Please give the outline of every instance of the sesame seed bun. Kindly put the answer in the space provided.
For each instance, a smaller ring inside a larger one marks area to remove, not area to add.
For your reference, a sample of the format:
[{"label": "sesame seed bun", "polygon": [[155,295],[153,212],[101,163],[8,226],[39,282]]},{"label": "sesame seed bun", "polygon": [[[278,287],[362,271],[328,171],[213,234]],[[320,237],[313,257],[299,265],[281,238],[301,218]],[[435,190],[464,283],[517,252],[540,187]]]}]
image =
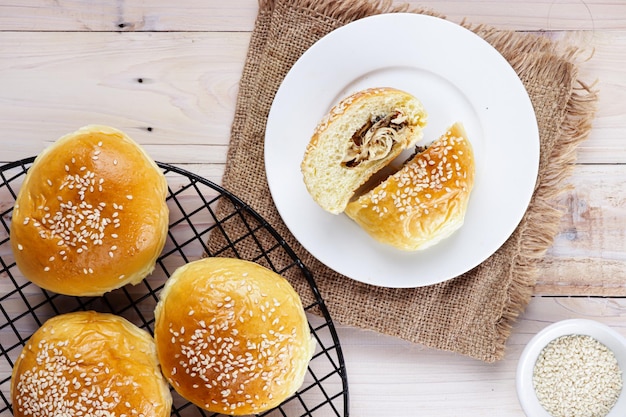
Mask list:
[{"label": "sesame seed bun", "polygon": [[296,392],[303,382],[314,347],[307,320],[300,298],[287,280],[272,271],[252,262],[228,258],[205,258],[179,267],[165,284],[155,311],[155,340],[163,373],[177,392],[184,398],[209,411],[232,415],[256,414],[275,407]]},{"label": "sesame seed bun", "polygon": [[391,88],[372,88],[355,93],[341,100],[318,124],[305,151],[301,166],[304,182],[310,195],[324,210],[334,214],[342,213],[356,191],[374,174],[386,166],[404,150],[413,146],[422,139],[422,128],[426,125],[427,115],[420,101],[406,92]]},{"label": "sesame seed bun", "polygon": [[34,333],[23,349],[13,368],[11,383],[11,394],[14,417],[36,416],[40,417],[80,415],[101,416],[139,416],[170,417],[172,400],[168,386],[160,372],[153,339],[149,334],[119,316],[91,311],[63,314],[50,319]]},{"label": "sesame seed bun", "polygon": [[12,218],[10,238],[17,265],[26,278],[43,288],[66,295],[87,296],[99,295],[129,283],[136,284],[153,271],[156,260],[164,247],[168,226],[168,209],[166,204],[167,184],[163,173],[141,147],[124,133],[109,127],[90,125],[59,139],[37,156],[26,176],[18,194]]},{"label": "sesame seed bun", "polygon": [[448,237],[462,226],[474,181],[475,166],[472,148],[461,123],[456,123],[443,135],[424,151],[415,155],[398,171],[348,205],[345,213],[356,222],[368,233],[379,241],[407,251],[427,248]]}]

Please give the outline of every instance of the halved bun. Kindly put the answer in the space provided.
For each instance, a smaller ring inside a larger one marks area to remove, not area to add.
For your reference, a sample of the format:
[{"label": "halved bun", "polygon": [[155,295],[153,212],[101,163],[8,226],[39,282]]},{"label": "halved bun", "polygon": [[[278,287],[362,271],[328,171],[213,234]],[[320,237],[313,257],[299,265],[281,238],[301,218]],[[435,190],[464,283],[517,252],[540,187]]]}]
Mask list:
[{"label": "halved bun", "polygon": [[440,242],[462,226],[474,181],[475,166],[472,148],[461,123],[456,123],[444,134],[424,151],[416,155],[399,170],[370,191],[348,204],[345,213],[354,220],[369,234],[379,241],[404,250],[413,250],[424,249]]},{"label": "halved bun", "polygon": [[169,388],[160,371],[153,338],[147,333],[118,315],[92,312],[66,313],[49,319],[33,335],[24,347],[13,368],[11,382],[11,396],[14,417],[39,416],[139,416],[170,417],[172,400]]},{"label": "halved bun", "polygon": [[179,394],[200,407],[213,412],[232,415],[256,414],[275,407],[294,393],[302,385],[314,347],[307,319],[299,296],[285,278],[253,262],[228,258],[206,258],[186,264],[177,269],[167,281],[155,310],[155,340],[163,373]]},{"label": "halved bun", "polygon": [[304,182],[310,195],[325,210],[334,214],[342,213],[356,191],[374,174],[387,165],[404,150],[413,146],[422,139],[422,129],[426,124],[427,115],[422,105],[417,98],[405,92],[391,88],[373,88],[358,92],[344,99],[332,108],[316,128],[306,149],[301,166]]},{"label": "halved bun", "polygon": [[152,271],[165,243],[168,228],[167,185],[164,174],[140,146],[125,134],[110,127],[90,125],[59,139],[38,156],[26,175],[17,197],[12,219],[10,238],[17,265],[26,278],[43,288],[67,295],[88,296],[99,295],[129,283],[136,284]]}]

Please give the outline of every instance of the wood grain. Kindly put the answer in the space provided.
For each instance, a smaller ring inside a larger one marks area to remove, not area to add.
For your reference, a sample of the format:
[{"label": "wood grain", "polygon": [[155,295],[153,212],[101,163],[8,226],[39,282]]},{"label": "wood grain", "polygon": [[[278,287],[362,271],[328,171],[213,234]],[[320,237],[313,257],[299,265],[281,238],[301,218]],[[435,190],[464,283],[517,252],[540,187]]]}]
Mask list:
[{"label": "wood grain", "polygon": [[13,134],[13,140],[0,155],[0,160],[5,162],[36,154],[45,146],[62,135],[86,124],[96,123],[116,126],[147,147],[155,159],[175,163],[224,163],[239,82],[250,34],[213,32],[199,33],[177,32],[173,33],[47,32],[0,32],[1,53],[0,58],[0,122]]},{"label": "wood grain", "polygon": [[[0,122],[11,137],[1,148],[0,163],[35,155],[57,138],[86,124],[98,123],[116,126],[131,135],[157,160],[191,167],[219,184],[225,162],[239,82],[250,34],[242,32],[0,32]],[[598,33],[582,31],[556,32],[550,35],[560,41],[582,46],[580,76],[600,90],[600,101],[594,127],[589,139],[578,149],[578,162],[571,180],[572,189],[563,200],[564,218],[560,232],[542,267],[537,292],[543,294],[625,295],[626,291],[626,243],[626,214],[624,210],[623,178],[626,173],[626,148],[622,134],[626,126],[626,84],[622,71],[626,61],[626,29]]]},{"label": "wood grain", "polygon": [[[148,2],[140,0],[120,0],[113,2],[94,2],[87,0],[39,0],[34,2],[0,5],[0,30],[7,31],[225,31],[251,31],[255,20],[258,7],[256,0],[232,0],[225,2],[214,0],[189,0],[173,2],[166,0],[156,0]],[[526,30],[612,30],[625,28],[626,4],[620,0],[554,0],[550,1],[534,0],[456,0],[452,1],[430,0],[394,1],[397,4],[407,4],[413,7],[425,7],[436,11],[457,22],[467,19],[471,21],[497,26],[503,29]]]},{"label": "wood grain", "polygon": [[[0,164],[35,155],[57,138],[86,124],[101,123],[118,127],[137,139],[156,160],[173,163],[219,184],[223,173],[239,81],[258,8],[257,0],[151,0],[92,1],[88,0],[3,1],[0,5],[0,122],[4,128],[0,141]],[[482,23],[500,28],[536,33],[583,47],[580,57],[580,77],[601,92],[595,125],[588,140],[580,146],[568,189],[559,199],[563,212],[560,230],[541,265],[536,294],[513,328],[504,360],[491,365],[339,324],[339,333],[349,377],[351,415],[366,417],[393,415],[481,416],[524,417],[515,392],[515,374],[518,358],[531,337],[550,323],[569,318],[589,318],[608,324],[626,337],[626,280],[626,71],[626,3],[622,0],[409,0],[409,7],[429,7],[456,22]],[[5,190],[0,192],[0,210],[5,211],[12,200]],[[3,343],[18,343],[11,333],[0,333]],[[9,369],[0,369],[0,380],[9,376]],[[0,279],[0,293],[7,290],[7,281]],[[35,323],[20,321],[17,325],[35,327]]]},{"label": "wood grain", "polygon": [[[200,33],[174,32],[155,33],[67,32],[28,33],[23,32],[0,32],[1,55],[0,64],[0,120],[16,137],[16,142],[0,154],[0,161],[6,162],[35,154],[44,146],[69,131],[88,123],[110,124],[124,130],[141,143],[153,146],[154,158],[179,163],[224,163],[234,108],[239,80],[249,41],[249,33],[204,32]],[[555,38],[581,47],[580,78],[600,91],[600,100],[594,127],[589,139],[578,148],[579,163],[626,163],[626,148],[623,144],[623,129],[626,124],[626,112],[622,103],[626,102],[626,86],[623,79],[623,69],[626,64],[626,30],[598,33],[580,31],[554,34]]]},{"label": "wood grain", "polygon": [[423,415],[448,417],[464,415],[481,416],[524,417],[516,395],[515,380],[517,362],[525,346],[536,333],[555,321],[574,318],[592,319],[608,325],[626,337],[626,300],[618,299],[534,297],[523,315],[515,325],[503,360],[494,364],[479,363],[463,357],[429,349],[393,338],[349,327],[339,327],[339,335],[342,340],[351,380],[350,390],[352,413],[359,416]]},{"label": "wood grain", "polygon": [[605,295],[626,296],[626,210],[626,189],[623,182],[626,177],[626,165],[598,165],[577,165],[569,181],[570,189],[562,195],[558,202],[564,211],[559,233],[542,263],[537,286],[535,290],[537,294],[568,295]]}]

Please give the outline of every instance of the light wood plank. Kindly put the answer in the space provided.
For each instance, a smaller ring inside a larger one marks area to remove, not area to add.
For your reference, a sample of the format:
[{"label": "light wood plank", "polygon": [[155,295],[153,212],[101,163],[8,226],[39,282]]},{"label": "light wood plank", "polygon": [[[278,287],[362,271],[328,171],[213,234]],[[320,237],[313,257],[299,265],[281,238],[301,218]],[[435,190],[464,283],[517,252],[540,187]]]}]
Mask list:
[{"label": "light wood plank", "polygon": [[[524,347],[535,334],[548,325],[556,321],[573,318],[584,318],[596,320],[612,327],[626,337],[626,300],[620,299],[534,297],[523,314],[519,318],[507,343],[505,356],[502,361],[492,364],[481,363],[461,356],[434,350],[375,333],[347,327],[339,327],[339,336],[342,341],[350,385],[351,413],[363,417],[384,416],[478,416],[525,417],[516,396],[515,381],[517,362]],[[385,400],[372,402],[372,398]]]},{"label": "light wood plank", "polygon": [[603,295],[626,296],[626,186],[626,165],[581,165],[576,167],[568,182],[572,187],[569,191],[563,194],[559,201],[564,211],[559,233],[542,264],[535,293],[539,294],[562,295]]},{"label": "light wood plank", "polygon": [[[12,138],[1,147],[0,160],[6,162],[34,155],[57,138],[85,124],[104,123],[123,129],[141,143],[156,160],[198,168],[219,184],[226,156],[239,79],[250,35],[243,33],[51,33],[0,33],[0,91],[0,121]],[[621,105],[626,100],[626,85],[622,73],[626,51],[626,32],[591,34],[584,32],[571,32],[554,36],[597,48],[594,57],[580,65],[584,76],[598,75],[601,98],[597,119],[590,138],[579,150],[579,163],[571,182],[576,192],[566,197],[578,202],[566,204],[564,219],[575,219],[575,226],[564,223],[543,267],[537,292],[548,294],[624,294],[624,228],[623,165],[584,166],[591,163],[626,164],[626,149],[623,145],[623,131],[626,126],[626,113]],[[583,216],[575,212],[581,204],[596,205]],[[573,239],[572,226],[577,230]]]},{"label": "light wood plank", "polygon": [[[47,144],[64,134],[91,122],[109,124],[126,131],[142,144],[155,146],[155,159],[179,163],[224,163],[226,152],[221,147],[227,147],[241,72],[249,41],[248,33],[70,33],[60,32],[38,33],[0,32],[0,124],[17,139],[0,153],[0,161],[7,162],[36,154]],[[597,115],[589,140],[582,144],[578,153],[580,163],[626,163],[626,148],[623,144],[623,131],[626,127],[626,82],[622,71],[626,64],[626,30],[600,33],[578,32],[558,33],[553,37],[594,50],[593,58],[580,64],[582,78],[592,84],[597,78],[600,100]]]},{"label": "light wood plank", "polygon": [[[37,0],[22,4],[17,3],[0,5],[0,30],[33,31],[233,31],[252,31],[259,5],[256,0],[232,0],[225,2],[218,0],[184,0],[173,2],[166,0],[158,0],[147,2],[140,0],[125,0],[113,2],[94,2],[87,0]],[[472,22],[492,25],[503,29],[524,30],[626,30],[626,4],[620,0],[555,0],[550,2],[537,0],[458,0],[454,1],[434,0],[417,0],[397,1],[393,4],[408,4],[412,7],[426,7],[446,16],[452,21],[459,22],[465,19]]]},{"label": "light wood plank", "polygon": [[[553,33],[551,37],[565,45],[576,45],[580,50],[578,65],[580,78],[599,92],[599,99],[597,111],[592,130],[588,140],[580,145],[578,152],[578,163],[626,163],[626,147],[624,143],[624,128],[626,124],[626,112],[623,104],[626,100],[626,80],[623,69],[626,65],[626,32],[620,31],[611,32],[605,31],[600,32],[573,31]],[[610,155],[619,155],[616,159]]]},{"label": "light wood plank", "polygon": [[218,0],[185,0],[173,2],[168,0],[143,1],[139,0],[128,0],[95,2],[88,0],[35,0],[27,2],[16,2],[0,5],[0,30],[31,31],[211,31],[251,31],[258,11],[258,4],[256,0],[230,0],[225,2]]},{"label": "light wood plank", "polygon": [[154,148],[153,158],[167,162],[223,163],[235,106],[237,91],[249,40],[248,33],[70,33],[66,32],[32,33],[0,32],[0,121],[12,136],[0,153],[0,160],[6,162],[36,154],[51,142],[85,124],[107,124],[125,131],[143,145]]}]

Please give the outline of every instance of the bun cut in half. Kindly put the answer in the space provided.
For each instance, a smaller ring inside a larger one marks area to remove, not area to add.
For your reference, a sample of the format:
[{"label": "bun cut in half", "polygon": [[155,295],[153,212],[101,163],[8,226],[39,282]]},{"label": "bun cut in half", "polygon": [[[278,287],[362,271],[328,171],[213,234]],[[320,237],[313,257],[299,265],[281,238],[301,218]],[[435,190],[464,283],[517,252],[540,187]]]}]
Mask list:
[{"label": "bun cut in half", "polygon": [[152,272],[165,243],[168,228],[167,185],[163,172],[138,144],[119,130],[104,126],[90,125],[59,139],[38,156],[28,171],[17,197],[11,225],[10,238],[17,265],[26,278],[45,289],[66,295],[85,296],[100,295],[129,283],[136,284]]},{"label": "bun cut in half", "polygon": [[344,212],[357,223],[369,234],[378,241],[409,251],[428,248],[446,238],[462,226],[473,186],[475,170],[473,151],[462,124],[456,123],[443,135],[422,152],[415,155],[398,171],[371,190],[349,204]]},{"label": "bun cut in half", "polygon": [[406,92],[391,88],[373,88],[358,92],[345,98],[332,108],[317,126],[306,149],[301,167],[304,182],[310,195],[324,210],[334,214],[341,213],[355,193],[371,176],[386,166],[404,150],[410,148],[422,139],[422,128],[426,125],[427,115],[420,101]]},{"label": "bun cut in half", "polygon": [[287,280],[270,270],[252,262],[228,258],[206,258],[186,264],[177,269],[167,281],[155,310],[155,337],[158,355],[165,376],[180,395],[202,408],[212,412],[233,415],[257,414],[275,407],[295,393],[302,384],[314,349],[314,344],[300,298]]},{"label": "bun cut in half", "polygon": [[170,417],[172,400],[168,385],[160,372],[153,339],[148,333],[119,316],[91,311],[63,314],[50,319],[34,333],[23,349],[13,368],[11,383],[11,394],[14,417],[81,416],[139,416]]}]

